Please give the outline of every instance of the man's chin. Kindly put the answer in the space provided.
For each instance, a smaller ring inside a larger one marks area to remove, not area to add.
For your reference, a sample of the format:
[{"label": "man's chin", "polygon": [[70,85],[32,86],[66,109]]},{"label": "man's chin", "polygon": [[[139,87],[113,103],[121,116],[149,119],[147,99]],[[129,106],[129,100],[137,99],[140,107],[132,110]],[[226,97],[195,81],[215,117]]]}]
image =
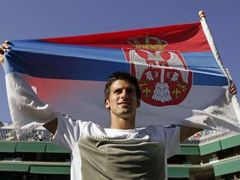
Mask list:
[{"label": "man's chin", "polygon": [[129,114],[133,111],[131,109],[127,108],[122,108],[121,112],[124,114]]},{"label": "man's chin", "polygon": [[130,110],[124,110],[120,112],[119,115],[124,118],[127,118],[132,116],[132,111]]}]

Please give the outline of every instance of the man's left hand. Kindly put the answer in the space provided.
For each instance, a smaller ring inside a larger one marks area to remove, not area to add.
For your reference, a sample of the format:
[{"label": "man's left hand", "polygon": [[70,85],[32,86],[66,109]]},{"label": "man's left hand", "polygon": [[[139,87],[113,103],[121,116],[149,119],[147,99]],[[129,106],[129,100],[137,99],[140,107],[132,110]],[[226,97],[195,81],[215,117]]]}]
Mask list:
[{"label": "man's left hand", "polygon": [[0,47],[0,63],[3,63],[4,58],[4,54],[7,50],[8,49],[10,48],[9,44],[10,46],[10,42],[6,40]]},{"label": "man's left hand", "polygon": [[238,94],[237,93],[237,89],[235,84],[233,83],[231,83],[229,87],[229,90],[232,95]]}]

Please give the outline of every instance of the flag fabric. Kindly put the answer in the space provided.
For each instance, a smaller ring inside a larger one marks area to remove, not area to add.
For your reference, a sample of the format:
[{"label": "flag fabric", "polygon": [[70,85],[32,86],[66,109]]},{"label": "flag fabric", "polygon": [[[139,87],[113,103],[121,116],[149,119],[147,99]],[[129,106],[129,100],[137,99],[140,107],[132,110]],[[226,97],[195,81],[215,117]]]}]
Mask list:
[{"label": "flag fabric", "polygon": [[20,40],[12,41],[11,50],[5,54],[4,66],[10,110],[13,121],[19,126],[23,126],[32,122],[44,123],[57,116],[55,111],[70,115],[76,119],[95,122],[105,127],[109,126],[109,112],[105,109],[103,92],[106,79],[115,71],[125,71],[135,75],[139,82],[142,91],[141,100],[141,106],[138,110],[136,122],[137,127],[153,124],[178,124],[196,127],[207,127],[217,129],[227,128],[239,132],[239,123],[231,101],[231,95],[228,91],[229,80],[213,56],[201,25],[197,23],[175,25],[169,26],[90,35],[85,35],[69,37],[49,38],[34,40]]}]

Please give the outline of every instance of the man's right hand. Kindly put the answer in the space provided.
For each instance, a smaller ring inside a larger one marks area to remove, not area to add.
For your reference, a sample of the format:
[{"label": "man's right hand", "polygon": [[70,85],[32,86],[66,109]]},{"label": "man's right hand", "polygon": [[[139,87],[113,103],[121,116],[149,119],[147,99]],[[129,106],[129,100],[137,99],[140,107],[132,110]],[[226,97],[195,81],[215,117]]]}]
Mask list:
[{"label": "man's right hand", "polygon": [[5,51],[8,51],[6,50],[10,48],[9,43],[10,45],[9,41],[5,41],[0,47],[0,63],[3,63],[4,56],[3,56]]}]

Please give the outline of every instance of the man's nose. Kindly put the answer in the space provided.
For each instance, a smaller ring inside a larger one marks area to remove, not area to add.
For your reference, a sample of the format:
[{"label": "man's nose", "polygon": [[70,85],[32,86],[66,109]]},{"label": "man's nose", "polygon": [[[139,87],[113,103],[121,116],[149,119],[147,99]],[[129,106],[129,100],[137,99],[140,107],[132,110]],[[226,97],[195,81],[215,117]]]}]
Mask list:
[{"label": "man's nose", "polygon": [[121,94],[121,97],[124,98],[128,98],[129,96],[129,94],[127,90],[123,90]]}]

